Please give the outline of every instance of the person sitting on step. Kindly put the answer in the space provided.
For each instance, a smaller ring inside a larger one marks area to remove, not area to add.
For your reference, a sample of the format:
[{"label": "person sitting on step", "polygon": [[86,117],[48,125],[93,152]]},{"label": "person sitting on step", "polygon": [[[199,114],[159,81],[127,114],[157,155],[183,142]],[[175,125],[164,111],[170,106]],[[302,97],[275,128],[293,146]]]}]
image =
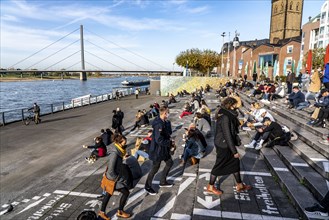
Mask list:
[{"label": "person sitting on step", "polygon": [[305,95],[300,91],[298,86],[294,86],[293,88],[293,92],[288,96],[289,104],[288,108],[296,108],[296,109],[300,107],[300,108],[304,106],[305,107],[309,106],[308,105],[306,101],[305,103]]},{"label": "person sitting on step", "polygon": [[[265,117],[263,121],[263,126],[257,126],[256,129],[257,132],[252,141],[250,144],[244,145],[245,148],[255,148],[255,150],[260,150],[267,141],[267,147],[272,147],[275,145],[287,146],[288,144],[287,143],[290,139],[290,135],[288,134],[286,135],[282,128],[282,126],[278,124],[279,123],[272,121],[269,117]],[[256,147],[254,147],[255,145],[256,143]]]},{"label": "person sitting on step", "polygon": [[[141,138],[137,138],[136,142],[136,146],[135,146],[138,150],[135,152],[134,157],[136,157],[138,160],[139,156],[145,157],[143,158],[148,159],[149,159],[149,156],[148,151],[151,144],[152,138],[152,130],[149,130],[147,134],[147,137]],[[138,142],[140,143],[137,143]]]},{"label": "person sitting on step", "polygon": [[196,157],[200,158],[199,151],[198,137],[196,131],[193,129],[189,129],[187,132],[186,140],[184,148],[184,152],[182,156],[181,165],[183,165],[184,166],[189,159],[193,157],[196,158]]},{"label": "person sitting on step", "polygon": [[99,157],[105,157],[107,153],[107,149],[106,146],[103,141],[101,137],[97,137],[93,140],[95,140],[95,144],[90,146],[86,145],[83,145],[83,148],[88,148],[93,150],[91,150],[91,154],[90,156],[85,158],[85,160],[89,162],[93,162]]}]

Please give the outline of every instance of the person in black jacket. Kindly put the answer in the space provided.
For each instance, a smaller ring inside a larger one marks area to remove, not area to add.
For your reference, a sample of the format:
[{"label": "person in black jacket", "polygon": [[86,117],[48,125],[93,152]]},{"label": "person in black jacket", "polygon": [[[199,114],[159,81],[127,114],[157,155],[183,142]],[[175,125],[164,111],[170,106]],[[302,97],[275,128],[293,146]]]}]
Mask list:
[{"label": "person in black jacket", "polygon": [[116,112],[119,122],[120,131],[122,132],[124,127],[123,126],[123,122],[124,114],[121,110],[120,108],[117,108]]},{"label": "person in black jacket", "polygon": [[240,172],[240,162],[239,160],[240,156],[238,152],[236,146],[241,146],[241,141],[238,135],[239,129],[240,124],[238,118],[238,113],[236,110],[237,100],[231,97],[229,97],[223,100],[220,110],[219,108],[219,117],[216,123],[216,130],[214,139],[214,143],[216,148],[216,160],[215,164],[212,169],[209,183],[207,187],[207,192],[217,195],[221,195],[223,191],[221,191],[214,186],[214,184],[218,176],[228,175],[233,173],[237,183],[236,187],[236,191],[239,192],[251,189],[251,186],[244,184],[241,179]]},{"label": "person in black jacket", "polygon": [[121,134],[122,132],[120,124],[120,116],[118,115],[116,110],[113,110],[112,123],[112,127],[115,131],[116,132]]},{"label": "person in black jacket", "polygon": [[160,180],[160,187],[172,187],[173,184],[168,183],[166,179],[169,172],[173,164],[173,161],[171,157],[171,148],[173,141],[171,138],[172,130],[170,121],[168,119],[168,108],[165,106],[160,106],[160,115],[154,119],[152,126],[153,129],[151,145],[149,149],[149,159],[153,161],[153,166],[148,176],[145,185],[145,191],[151,195],[155,195],[156,193],[152,187],[152,181],[155,175],[158,171],[163,160],[166,164],[166,165],[162,173]]}]

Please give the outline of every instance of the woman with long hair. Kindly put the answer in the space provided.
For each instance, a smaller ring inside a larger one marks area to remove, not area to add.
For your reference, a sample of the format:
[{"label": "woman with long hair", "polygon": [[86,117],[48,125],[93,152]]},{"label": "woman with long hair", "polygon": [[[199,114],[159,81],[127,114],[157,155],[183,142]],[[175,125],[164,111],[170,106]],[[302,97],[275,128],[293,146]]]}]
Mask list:
[{"label": "woman with long hair", "polygon": [[[123,210],[129,195],[130,194],[128,185],[127,180],[124,176],[123,170],[124,168],[123,161],[126,156],[126,141],[127,143],[126,137],[116,132],[113,136],[114,147],[111,148],[108,162],[108,167],[106,172],[106,176],[109,180],[113,180],[116,182],[115,187],[115,191],[121,192],[122,194],[119,204],[119,208],[117,212],[117,216],[123,218],[129,218],[132,214],[127,213]],[[111,195],[106,192],[102,202],[101,209],[98,215],[105,220],[111,219],[106,215],[105,210],[106,212],[106,207],[110,199]]]},{"label": "woman with long hair", "polygon": [[216,122],[216,128],[214,142],[216,149],[216,161],[214,167],[212,168],[210,180],[207,189],[208,192],[217,195],[221,195],[223,192],[216,188],[214,185],[217,177],[230,174],[234,174],[235,179],[237,183],[236,187],[236,191],[239,192],[251,189],[251,186],[243,184],[240,174],[240,162],[239,160],[240,156],[238,152],[236,146],[241,146],[241,141],[238,135],[239,129],[240,124],[238,118],[238,113],[236,110],[237,100],[231,97],[227,97],[221,104],[221,107],[218,112],[219,116],[218,120]]}]

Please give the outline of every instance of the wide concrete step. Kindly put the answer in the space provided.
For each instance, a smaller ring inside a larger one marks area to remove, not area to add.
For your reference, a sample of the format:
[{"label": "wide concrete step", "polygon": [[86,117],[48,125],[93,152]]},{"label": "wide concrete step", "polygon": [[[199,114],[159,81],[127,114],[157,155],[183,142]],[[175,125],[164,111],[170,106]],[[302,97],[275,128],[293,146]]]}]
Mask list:
[{"label": "wide concrete step", "polygon": [[286,146],[275,146],[274,149],[279,156],[292,173],[297,177],[299,181],[307,187],[313,194],[319,202],[325,195],[329,189],[329,181],[322,176],[317,172],[307,163],[292,149]]},{"label": "wide concrete step", "polygon": [[280,185],[283,191],[285,191],[288,196],[300,215],[305,219],[309,219],[305,212],[303,208],[311,206],[317,201],[309,190],[305,187],[302,184],[289,169],[283,162],[273,149],[263,148],[261,150],[261,154],[264,158],[269,167],[277,178]]},{"label": "wide concrete step", "polygon": [[320,174],[320,175],[329,180],[329,162],[328,158],[324,156],[317,151],[312,148],[311,147],[300,140],[295,140],[297,141],[290,141],[290,146],[303,160]]}]

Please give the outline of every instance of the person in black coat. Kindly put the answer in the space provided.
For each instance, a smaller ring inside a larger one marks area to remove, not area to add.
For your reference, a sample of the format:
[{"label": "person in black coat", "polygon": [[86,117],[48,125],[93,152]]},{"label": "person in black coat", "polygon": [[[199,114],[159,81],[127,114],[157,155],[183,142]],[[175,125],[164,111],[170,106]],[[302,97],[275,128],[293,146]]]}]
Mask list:
[{"label": "person in black coat", "polygon": [[118,133],[122,133],[120,126],[120,119],[119,115],[118,115],[116,110],[113,110],[112,123],[112,128]]},{"label": "person in black coat", "polygon": [[156,194],[152,187],[152,182],[155,175],[158,171],[163,160],[166,164],[165,167],[160,178],[160,187],[172,187],[172,184],[168,183],[166,179],[171,168],[173,164],[173,161],[171,157],[171,148],[173,141],[171,138],[172,130],[170,121],[168,121],[168,108],[165,106],[160,106],[160,115],[154,119],[152,126],[153,129],[151,145],[149,149],[149,159],[153,161],[153,166],[147,178],[145,185],[145,189],[151,196]]},{"label": "person in black coat", "polygon": [[215,188],[214,184],[218,176],[228,175],[233,173],[237,183],[236,187],[236,191],[239,192],[251,189],[251,186],[243,184],[241,179],[240,172],[240,162],[239,160],[240,156],[238,152],[236,146],[241,146],[241,141],[238,135],[239,129],[240,124],[238,118],[238,113],[236,110],[237,100],[231,97],[228,97],[223,101],[219,110],[219,117],[216,123],[216,130],[214,139],[214,143],[216,148],[216,160],[215,164],[212,169],[209,183],[207,187],[208,192],[216,195],[220,195],[223,193],[219,189]]}]

